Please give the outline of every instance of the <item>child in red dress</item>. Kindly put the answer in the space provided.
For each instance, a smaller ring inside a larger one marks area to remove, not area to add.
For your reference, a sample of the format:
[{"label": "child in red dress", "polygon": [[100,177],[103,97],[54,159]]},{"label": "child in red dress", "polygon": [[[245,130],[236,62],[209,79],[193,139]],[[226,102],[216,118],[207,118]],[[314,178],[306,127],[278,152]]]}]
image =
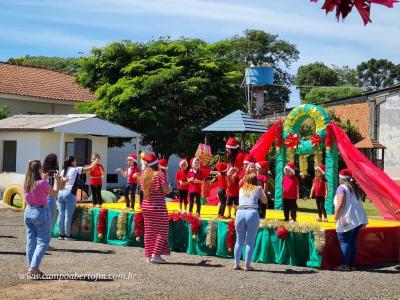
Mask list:
[{"label": "child in red dress", "polygon": [[218,172],[217,180],[218,188],[217,194],[219,199],[220,204],[218,214],[218,218],[220,218],[224,219],[226,217],[224,216],[226,205],[227,197],[226,193],[227,187],[226,174],[228,169],[228,165],[227,164],[223,162],[219,162],[218,164],[217,162],[216,168]]},{"label": "child in red dress", "polygon": [[186,159],[181,159],[179,163],[180,168],[177,172],[175,177],[179,193],[179,212],[182,213],[182,206],[184,207],[183,212],[185,214],[187,210],[188,199],[188,192],[189,184],[187,180],[188,172],[188,164]]},{"label": "child in red dress", "polygon": [[[258,185],[261,187],[265,194],[266,196],[268,193],[268,188],[267,183],[268,179],[267,175],[268,167],[268,162],[266,161],[261,161],[256,163]],[[261,219],[265,219],[266,214],[267,204],[262,203],[261,199],[259,202],[259,214]]]},{"label": "child in red dress", "polygon": [[318,212],[319,217],[315,220],[320,223],[322,220],[322,214],[324,217],[323,221],[328,223],[327,214],[325,208],[325,200],[327,197],[327,182],[325,178],[324,179],[325,171],[325,166],[322,164],[316,167],[315,168],[315,177],[313,181],[313,183],[310,194],[310,199],[314,196],[315,196]]},{"label": "child in red dress", "polygon": [[299,183],[298,179],[295,175],[295,165],[292,161],[286,164],[284,169],[285,175],[282,180],[283,190],[283,198],[284,220],[289,222],[289,212],[293,221],[295,222],[297,217],[297,200],[299,197]]},{"label": "child in red dress", "polygon": [[[102,187],[102,178],[104,175],[104,167],[100,164],[98,163],[90,172],[90,176],[89,183],[92,195],[93,206],[100,207],[101,207],[102,203],[101,189]],[[97,153],[93,153],[92,156],[92,161],[93,163],[96,159],[100,162],[100,155]]]},{"label": "child in red dress", "polygon": [[123,176],[127,178],[127,183],[125,187],[124,195],[126,203],[126,207],[132,210],[134,209],[136,192],[138,181],[138,179],[140,175],[140,169],[138,168],[137,161],[137,155],[135,154],[129,154],[127,160],[127,170],[123,170],[120,168],[115,171],[118,172]]}]

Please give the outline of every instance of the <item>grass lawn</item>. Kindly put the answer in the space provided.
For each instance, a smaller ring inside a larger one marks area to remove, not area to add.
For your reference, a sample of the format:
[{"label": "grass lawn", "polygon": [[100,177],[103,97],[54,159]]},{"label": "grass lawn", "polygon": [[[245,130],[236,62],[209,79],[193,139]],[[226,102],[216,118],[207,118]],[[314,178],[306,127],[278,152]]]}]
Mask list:
[{"label": "grass lawn", "polygon": [[[299,209],[299,211],[305,212],[316,213],[318,212],[317,209],[316,203],[314,199],[309,199],[305,200],[301,199],[297,201],[297,202]],[[380,216],[380,214],[375,205],[368,199],[367,198],[363,204],[364,208],[366,211],[367,215],[371,217],[374,216]]]}]

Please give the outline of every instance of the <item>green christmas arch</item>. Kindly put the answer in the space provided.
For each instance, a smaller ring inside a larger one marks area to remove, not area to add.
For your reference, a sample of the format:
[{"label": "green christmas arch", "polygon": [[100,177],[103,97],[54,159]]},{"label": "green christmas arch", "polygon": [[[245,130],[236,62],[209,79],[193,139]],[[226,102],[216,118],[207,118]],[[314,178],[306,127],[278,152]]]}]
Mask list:
[{"label": "green christmas arch", "polygon": [[[291,134],[295,134],[299,137],[300,142],[295,151],[295,154],[300,155],[313,155],[317,151],[325,150],[325,158],[326,172],[325,177],[328,184],[328,196],[325,203],[325,207],[328,213],[332,214],[334,210],[333,205],[333,201],[338,182],[338,150],[335,143],[328,149],[326,149],[324,141],[326,134],[326,128],[329,124],[330,120],[329,116],[323,108],[319,106],[309,104],[305,104],[295,108],[289,113],[284,122],[282,135],[282,140],[284,140]],[[275,180],[275,209],[283,209],[283,190],[282,183],[284,168],[287,161],[286,157],[288,149],[283,143],[282,147],[276,149]],[[299,132],[302,124],[306,119],[311,119],[315,125],[315,133],[320,137],[322,142],[318,145],[313,146],[310,140],[301,138]]]}]

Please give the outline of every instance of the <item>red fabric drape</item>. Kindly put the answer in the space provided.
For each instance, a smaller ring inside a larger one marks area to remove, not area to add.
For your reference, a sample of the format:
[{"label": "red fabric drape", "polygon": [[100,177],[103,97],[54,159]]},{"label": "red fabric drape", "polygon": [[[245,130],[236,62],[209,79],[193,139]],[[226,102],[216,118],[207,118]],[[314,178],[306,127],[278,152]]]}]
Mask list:
[{"label": "red fabric drape", "polygon": [[345,132],[337,125],[333,122],[331,122],[331,127],[335,135],[337,144],[341,155],[343,158],[348,168],[352,169],[353,176],[357,181],[370,200],[374,203],[385,219],[400,219],[400,215],[395,216],[395,212],[400,209],[400,188],[390,179],[388,175],[374,165],[356,148],[352,144]]},{"label": "red fabric drape", "polygon": [[271,146],[274,141],[276,133],[276,123],[274,123],[261,137],[257,142],[251,149],[249,154],[252,154],[256,161],[261,161],[265,160]]},{"label": "red fabric drape", "polygon": [[[399,262],[400,227],[372,228],[368,227],[361,230],[358,241],[358,247],[356,263],[357,266],[378,264],[390,262]],[[341,259],[340,248],[335,229],[331,230],[326,230],[325,235],[326,241],[324,253],[322,257],[321,269],[331,269],[341,264]]]}]

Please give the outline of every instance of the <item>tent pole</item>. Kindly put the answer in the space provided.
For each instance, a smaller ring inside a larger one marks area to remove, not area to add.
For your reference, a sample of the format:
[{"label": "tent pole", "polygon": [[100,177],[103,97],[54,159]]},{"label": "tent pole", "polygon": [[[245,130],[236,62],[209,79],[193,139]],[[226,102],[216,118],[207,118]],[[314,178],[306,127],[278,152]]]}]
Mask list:
[{"label": "tent pole", "polygon": [[244,151],[245,146],[246,136],[246,132],[242,132],[241,143],[241,147]]}]

